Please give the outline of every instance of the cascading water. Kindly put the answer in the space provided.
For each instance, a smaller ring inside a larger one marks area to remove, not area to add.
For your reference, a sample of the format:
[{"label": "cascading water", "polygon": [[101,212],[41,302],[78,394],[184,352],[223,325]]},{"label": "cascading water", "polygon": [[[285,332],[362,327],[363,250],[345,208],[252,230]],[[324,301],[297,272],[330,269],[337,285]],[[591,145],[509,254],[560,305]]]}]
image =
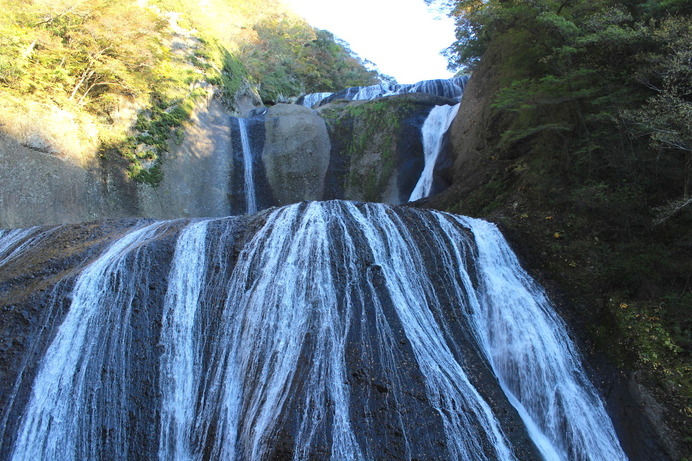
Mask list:
[{"label": "cascading water", "polygon": [[421,129],[423,141],[424,159],[424,167],[420,178],[410,196],[409,201],[414,201],[429,196],[432,190],[434,168],[440,152],[443,138],[457,114],[460,104],[452,106],[446,105],[434,107],[426,119]]},{"label": "cascading water", "polygon": [[208,223],[203,221],[189,226],[183,231],[178,239],[175,254],[170,273],[169,286],[164,302],[162,321],[161,344],[163,351],[160,362],[161,390],[162,394],[161,415],[161,430],[158,453],[161,460],[192,460],[193,451],[189,444],[192,435],[196,398],[199,390],[200,360],[195,344],[200,340],[195,334],[196,328],[195,322],[203,281],[201,275],[204,269],[206,253],[205,248]]},{"label": "cascading water", "polygon": [[311,108],[324,99],[332,95],[332,92],[321,92],[319,93],[313,93],[305,95],[299,98],[295,103],[302,105],[306,107]]},{"label": "cascading water", "polygon": [[[104,456],[113,459],[128,459],[129,417],[127,389],[133,379],[128,364],[134,352],[129,324],[138,283],[146,283],[147,262],[139,260],[138,249],[167,225],[162,222],[135,229],[114,244],[79,276],[72,293],[72,303],[50,346],[42,359],[16,439],[11,459],[25,460],[48,459],[98,459]],[[133,260],[127,259],[133,253]]]},{"label": "cascading water", "polygon": [[[478,280],[477,297],[471,299],[473,330],[483,351],[509,399],[519,412],[537,446],[546,460],[582,460],[593,459],[622,460],[626,458],[620,447],[611,423],[600,400],[579,363],[579,355],[567,334],[565,326],[552,308],[544,293],[520,266],[518,260],[496,227],[488,222],[469,218],[456,217],[457,221],[468,227],[472,231],[477,252],[475,262]],[[463,265],[466,255],[450,244],[452,265]],[[455,230],[447,220],[437,215],[440,225],[450,237]]]},{"label": "cascading water", "polygon": [[33,228],[5,230],[0,229],[0,268],[8,263],[13,259],[17,257],[22,253],[38,243],[41,239],[46,237],[53,229],[41,231],[39,227],[31,227]]},{"label": "cascading water", "polygon": [[238,132],[241,142],[243,158],[244,186],[244,192],[246,204],[246,213],[250,214],[258,212],[253,170],[253,157],[252,146],[249,138],[247,124],[247,119],[241,118],[237,118],[238,128]]},{"label": "cascading water", "polygon": [[[578,355],[542,291],[521,268],[496,228],[485,222],[432,211],[335,201],[296,204],[247,217],[137,224],[91,261],[67,291],[53,296],[70,302],[58,328],[47,336],[49,344],[32,381],[17,372],[15,388],[28,388],[26,403],[14,402],[1,410],[4,421],[11,410],[22,416],[13,434],[3,434],[0,458],[18,460],[53,459],[305,459],[616,460],[626,460],[604,407],[582,370]],[[24,235],[0,233],[0,248],[20,246],[37,232]],[[36,241],[11,260],[16,265],[43,249]],[[154,281],[165,281],[165,289],[157,291]],[[45,309],[60,309],[57,301]]]},{"label": "cascading water", "polygon": [[416,93],[425,93],[459,101],[462,96],[465,86],[468,81],[468,76],[444,79],[427,80],[411,84],[390,84],[386,83],[362,87],[353,87],[334,93],[316,93],[305,95],[298,100],[299,103],[309,107],[313,107],[317,105],[323,105],[337,99],[354,100],[371,100],[383,97],[401,94]]},{"label": "cascading water", "polygon": [[404,85],[404,93],[425,93],[432,94],[451,99],[460,100],[463,94],[464,88],[468,82],[469,76],[462,76],[449,79],[440,79],[426,80],[410,85]]}]

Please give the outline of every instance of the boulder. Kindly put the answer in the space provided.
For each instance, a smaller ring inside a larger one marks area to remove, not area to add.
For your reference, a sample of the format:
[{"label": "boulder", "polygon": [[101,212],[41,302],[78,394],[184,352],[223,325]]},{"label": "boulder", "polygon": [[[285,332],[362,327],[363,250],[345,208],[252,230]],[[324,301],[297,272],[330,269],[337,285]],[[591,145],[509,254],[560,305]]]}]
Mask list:
[{"label": "boulder", "polygon": [[298,105],[276,104],[267,111],[265,122],[266,131],[265,144],[262,154],[262,160],[268,183],[279,205],[283,205],[308,200],[322,200],[324,193],[325,178],[330,161],[330,142],[325,121],[314,110]]}]

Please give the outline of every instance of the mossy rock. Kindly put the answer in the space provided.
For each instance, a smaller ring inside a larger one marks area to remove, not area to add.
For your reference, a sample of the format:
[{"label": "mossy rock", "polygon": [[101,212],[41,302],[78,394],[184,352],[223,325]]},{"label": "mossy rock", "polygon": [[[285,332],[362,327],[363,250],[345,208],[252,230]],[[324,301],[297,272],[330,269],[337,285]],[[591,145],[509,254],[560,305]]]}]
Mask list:
[{"label": "mossy rock", "polygon": [[372,101],[347,101],[337,100],[320,108],[317,112],[326,120],[332,146],[328,183],[325,192],[327,198],[341,198],[356,200],[391,203],[403,203],[407,201],[423,169],[424,157],[420,129],[430,111],[436,105],[455,103],[446,99],[424,94],[415,93],[388,97]]}]

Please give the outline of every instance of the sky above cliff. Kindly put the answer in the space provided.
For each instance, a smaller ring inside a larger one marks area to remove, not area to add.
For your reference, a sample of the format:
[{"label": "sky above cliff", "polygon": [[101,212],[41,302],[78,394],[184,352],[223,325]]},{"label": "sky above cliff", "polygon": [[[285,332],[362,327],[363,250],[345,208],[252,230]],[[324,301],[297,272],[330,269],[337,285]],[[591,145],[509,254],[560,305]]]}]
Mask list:
[{"label": "sky above cliff", "polygon": [[361,57],[373,62],[381,73],[393,76],[400,83],[414,83],[422,80],[438,78],[448,78],[453,75],[446,69],[448,60],[439,54],[455,40],[453,21],[449,18],[430,10],[422,0],[282,0],[315,27],[328,30],[349,43],[351,49]]}]

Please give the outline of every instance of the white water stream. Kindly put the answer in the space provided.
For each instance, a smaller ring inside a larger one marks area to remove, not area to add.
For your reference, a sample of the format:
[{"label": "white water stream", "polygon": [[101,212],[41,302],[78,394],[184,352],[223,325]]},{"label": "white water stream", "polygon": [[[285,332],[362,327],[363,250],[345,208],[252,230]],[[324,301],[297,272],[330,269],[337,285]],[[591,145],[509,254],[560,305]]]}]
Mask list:
[{"label": "white water stream", "polygon": [[[158,367],[158,396],[140,403],[158,425],[147,429],[159,442],[149,450],[161,460],[260,460],[278,456],[285,459],[371,460],[384,456],[375,443],[387,428],[385,446],[399,445],[398,459],[432,456],[453,460],[480,461],[521,459],[502,418],[479,386],[471,351],[462,348],[458,335],[468,331],[545,460],[626,460],[604,407],[584,373],[578,354],[542,291],[521,268],[497,228],[486,222],[437,212],[334,201],[291,205],[264,213],[247,241],[235,242],[233,234],[244,218],[196,221],[185,226],[177,237],[160,314],[161,335],[149,339],[161,352],[150,366]],[[132,360],[138,356],[130,316],[156,262],[147,247],[182,223],[160,222],[135,228],[118,240],[80,274],[70,295],[72,304],[41,362],[9,459],[31,461],[42,459],[132,459],[135,440],[128,397],[133,380]],[[419,415],[412,408],[427,408],[428,426],[421,436]],[[15,236],[2,233],[0,247]],[[291,440],[290,446],[276,447],[277,440]]]},{"label": "white water stream", "polygon": [[336,99],[357,100],[371,100],[384,97],[402,94],[417,93],[425,93],[459,101],[463,93],[468,77],[456,77],[458,78],[426,80],[411,84],[384,83],[375,85],[359,87],[352,87],[337,93],[316,93],[308,94],[303,96],[302,104],[308,107],[312,107],[333,95]]},{"label": "white water stream", "polygon": [[0,229],[0,267],[8,264],[11,260],[16,258],[40,242],[44,238],[50,234],[55,229],[42,229],[38,226],[24,229]]},{"label": "white water stream", "polygon": [[[167,223],[158,222],[132,231],[116,242],[81,273],[73,289],[71,306],[55,337],[42,360],[32,387],[31,396],[23,416],[11,459],[28,461],[98,459],[106,453],[113,459],[126,459],[128,438],[128,410],[124,396],[128,380],[125,362],[130,352],[128,318],[131,312],[137,283],[147,279],[142,272],[148,267],[137,260],[139,248],[156,235]],[[103,427],[111,431],[108,439],[102,436]]]},{"label": "white water stream", "polygon": [[239,134],[241,142],[243,154],[244,178],[244,189],[246,204],[246,213],[251,214],[258,212],[256,193],[253,172],[253,156],[251,144],[248,133],[247,123],[247,119],[243,118],[238,118],[238,124]]},{"label": "white water stream", "polygon": [[434,168],[439,156],[444,135],[446,133],[458,112],[460,104],[452,106],[446,105],[436,106],[432,109],[425,121],[421,130],[423,142],[424,158],[424,168],[419,179],[410,196],[409,201],[414,201],[429,196],[432,189]]}]

